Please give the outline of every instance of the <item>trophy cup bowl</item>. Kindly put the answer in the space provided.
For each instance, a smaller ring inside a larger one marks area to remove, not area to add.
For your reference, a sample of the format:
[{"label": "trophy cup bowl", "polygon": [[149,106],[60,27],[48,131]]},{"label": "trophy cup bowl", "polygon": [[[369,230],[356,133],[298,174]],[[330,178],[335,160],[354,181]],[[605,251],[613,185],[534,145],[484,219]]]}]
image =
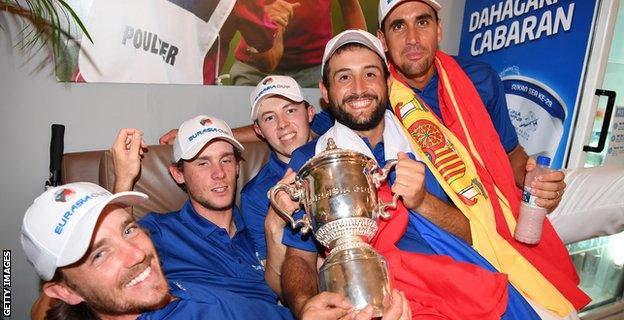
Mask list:
[{"label": "trophy cup bowl", "polygon": [[[361,153],[336,148],[334,141],[330,137],[326,150],[309,160],[297,173],[294,185],[278,184],[269,190],[268,196],[276,212],[294,229],[301,227],[301,232],[305,234],[311,230],[318,242],[331,250],[319,271],[319,286],[321,290],[339,293],[347,297],[355,309],[361,309],[370,304],[373,308],[375,318],[383,314],[383,300],[391,291],[386,260],[368,243],[376,234],[378,218],[389,218],[385,208],[395,208],[398,196],[394,194],[392,202],[385,203],[378,200],[377,191],[380,184],[385,180],[390,169],[396,165],[396,160],[389,161],[383,169],[378,166],[375,160]],[[295,221],[290,214],[281,208],[276,200],[277,192],[284,191],[304,208],[305,214],[303,218]]]}]

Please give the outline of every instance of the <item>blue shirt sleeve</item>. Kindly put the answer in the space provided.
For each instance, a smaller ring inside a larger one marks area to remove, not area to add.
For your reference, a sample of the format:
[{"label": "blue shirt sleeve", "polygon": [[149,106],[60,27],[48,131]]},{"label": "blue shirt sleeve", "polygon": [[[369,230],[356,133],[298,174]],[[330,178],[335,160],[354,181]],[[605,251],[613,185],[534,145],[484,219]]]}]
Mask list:
[{"label": "blue shirt sleeve", "polygon": [[322,110],[322,111],[316,114],[311,124],[311,128],[313,132],[320,136],[326,132],[332,127],[334,123],[334,119],[330,112],[326,110]]},{"label": "blue shirt sleeve", "polygon": [[266,259],[267,253],[266,242],[265,237],[264,224],[268,208],[264,206],[265,201],[258,201],[258,195],[254,195],[252,191],[254,188],[247,184],[241,193],[241,208],[244,221],[258,253],[260,261]]},{"label": "blue shirt sleeve", "polygon": [[458,58],[458,61],[475,86],[489,114],[495,128],[498,133],[501,143],[507,153],[511,152],[519,143],[516,131],[510,119],[504,88],[498,74],[494,71],[490,65],[473,60],[469,61]]}]

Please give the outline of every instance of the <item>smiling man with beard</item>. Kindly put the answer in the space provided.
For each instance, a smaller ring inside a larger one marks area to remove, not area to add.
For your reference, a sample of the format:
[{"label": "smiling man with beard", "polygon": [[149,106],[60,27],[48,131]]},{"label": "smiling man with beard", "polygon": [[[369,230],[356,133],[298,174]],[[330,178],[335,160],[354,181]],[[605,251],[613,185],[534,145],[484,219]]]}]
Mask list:
[{"label": "smiling man with beard", "polygon": [[[242,319],[261,313],[272,319],[288,318],[287,314],[264,304],[220,289],[206,289],[191,282],[177,281],[168,282],[163,273],[158,255],[147,233],[142,230],[126,208],[147,200],[147,195],[137,192],[124,192],[113,194],[93,183],[79,182],[52,188],[38,197],[25,213],[22,229],[22,245],[28,259],[44,282],[43,289],[46,295],[58,299],[47,313],[47,319],[199,319],[209,315],[213,319]],[[64,199],[56,196],[62,193],[68,195]],[[64,220],[62,229],[55,228]]]},{"label": "smiling man with beard", "polygon": [[[308,160],[325,149],[330,137],[339,148],[361,152],[376,160],[381,168],[388,160],[399,159],[388,181],[392,192],[400,197],[400,202],[387,224],[397,228],[380,227],[380,233],[372,243],[388,261],[391,283],[406,294],[414,317],[435,315],[443,317],[467,319],[539,319],[529,304],[507,280],[506,276],[500,273],[467,243],[470,239],[470,230],[467,218],[448,201],[443,190],[430,171],[419,161],[413,159],[416,152],[397,119],[386,107],[388,103],[388,88],[391,84],[381,41],[365,31],[349,30],[336,36],[327,44],[323,61],[322,79],[319,85],[324,100],[329,103],[331,112],[337,122],[323,135],[293,152],[289,166],[296,172]],[[311,236],[288,230],[284,232],[283,243],[288,246],[281,274],[282,296],[295,315],[300,315],[304,306],[318,291],[316,264],[319,246]],[[444,225],[453,230],[452,234],[467,234],[466,238],[461,240],[438,225]],[[292,207],[284,197],[280,197],[280,206],[284,208]],[[391,194],[383,186],[379,196]],[[433,211],[439,220],[426,219]],[[295,218],[301,217],[303,211],[295,212]],[[445,274],[439,278],[433,274]]]}]

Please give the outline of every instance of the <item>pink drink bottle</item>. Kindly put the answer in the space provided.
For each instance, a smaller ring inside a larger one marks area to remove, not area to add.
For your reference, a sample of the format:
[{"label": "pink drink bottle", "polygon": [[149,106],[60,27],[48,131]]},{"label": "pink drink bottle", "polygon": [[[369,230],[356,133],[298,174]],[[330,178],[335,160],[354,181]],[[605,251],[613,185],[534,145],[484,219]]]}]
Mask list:
[{"label": "pink drink bottle", "polygon": [[539,206],[535,203],[536,197],[531,194],[531,182],[541,175],[550,172],[549,163],[550,165],[550,158],[543,156],[538,156],[537,161],[537,166],[531,171],[526,174],[524,182],[524,186],[522,196],[522,200],[519,212],[518,222],[515,229],[514,238],[519,241],[528,244],[537,244],[541,239],[543,223],[547,213],[547,209]]}]

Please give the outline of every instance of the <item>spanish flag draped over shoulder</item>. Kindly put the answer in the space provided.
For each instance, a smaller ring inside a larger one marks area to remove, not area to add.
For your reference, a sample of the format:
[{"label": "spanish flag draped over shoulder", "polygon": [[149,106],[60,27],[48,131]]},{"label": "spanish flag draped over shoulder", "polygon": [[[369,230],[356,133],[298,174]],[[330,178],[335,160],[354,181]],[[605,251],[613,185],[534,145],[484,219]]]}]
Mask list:
[{"label": "spanish flag draped over shoulder", "polygon": [[545,308],[561,316],[566,316],[575,309],[580,309],[592,300],[578,288],[579,279],[574,269],[567,251],[549,221],[545,221],[542,238],[539,244],[530,246],[517,242],[512,236],[516,223],[520,201],[520,190],[516,187],[511,166],[486,109],[472,82],[453,58],[438,50],[435,63],[439,78],[439,103],[443,120],[442,122],[401,78],[391,64],[390,69],[392,80],[390,99],[394,113],[406,129],[414,148],[419,154],[453,202],[469,220],[474,248],[498,270],[508,275],[511,283],[526,297]]}]

